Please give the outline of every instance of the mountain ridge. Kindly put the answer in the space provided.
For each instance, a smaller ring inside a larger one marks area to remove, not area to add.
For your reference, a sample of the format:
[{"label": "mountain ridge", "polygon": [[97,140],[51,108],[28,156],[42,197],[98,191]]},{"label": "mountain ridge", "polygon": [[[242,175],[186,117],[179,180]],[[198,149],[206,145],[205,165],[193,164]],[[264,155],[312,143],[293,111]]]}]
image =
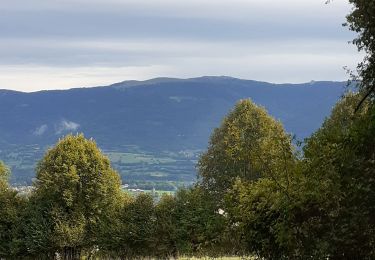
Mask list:
[{"label": "mountain ridge", "polygon": [[127,87],[133,87],[151,85],[162,83],[173,83],[187,81],[195,81],[199,82],[202,80],[212,80],[210,81],[228,80],[243,81],[249,83],[261,83],[270,85],[275,86],[292,86],[297,87],[303,85],[313,85],[317,83],[334,83],[347,84],[347,81],[338,81],[320,80],[318,81],[312,80],[308,82],[294,83],[287,82],[283,83],[274,83],[270,82],[247,79],[238,78],[229,76],[203,76],[199,77],[185,78],[163,77],[158,77],[145,80],[127,80],[114,83],[107,85],[103,85],[84,87],[75,87],[64,89],[59,89],[39,90],[28,92],[4,88],[0,88],[0,93],[4,92],[17,93],[22,93],[27,94],[43,92],[66,91],[71,90],[82,89],[105,88],[122,86]]},{"label": "mountain ridge", "polygon": [[[88,137],[94,138],[102,149],[111,154],[115,168],[118,169],[124,180],[139,180],[160,179],[164,181],[177,180],[183,182],[195,180],[194,165],[199,154],[206,148],[212,130],[219,125],[222,119],[239,99],[250,98],[256,103],[265,107],[271,115],[282,122],[289,133],[296,135],[299,140],[303,140],[319,127],[333,106],[344,92],[345,82],[314,82],[299,84],[278,84],[226,77],[211,77],[207,76],[193,79],[158,78],[145,81],[128,81],[115,83],[111,85],[88,88],[74,88],[67,90],[55,90],[32,92],[0,91],[0,160],[4,160],[12,169],[14,182],[31,180],[36,162],[42,157],[45,150],[63,136],[69,133],[83,132]],[[154,172],[155,176],[151,178],[149,172]]]}]

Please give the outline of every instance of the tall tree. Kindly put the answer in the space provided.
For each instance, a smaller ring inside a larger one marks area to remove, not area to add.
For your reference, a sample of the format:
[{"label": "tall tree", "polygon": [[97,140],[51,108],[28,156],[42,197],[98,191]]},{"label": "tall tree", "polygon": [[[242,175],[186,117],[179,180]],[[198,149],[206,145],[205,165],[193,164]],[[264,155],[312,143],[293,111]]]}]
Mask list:
[{"label": "tall tree", "polygon": [[368,97],[375,98],[375,0],[348,0],[354,7],[351,13],[347,17],[347,24],[351,30],[357,33],[359,35],[352,41],[357,47],[359,51],[364,51],[366,55],[363,61],[357,67],[360,84],[361,89],[364,91],[364,96],[359,104],[361,105],[364,100]]},{"label": "tall tree", "polygon": [[261,177],[267,176],[275,179],[277,174],[288,174],[288,165],[293,162],[293,151],[290,137],[286,133],[281,123],[270,116],[265,109],[256,105],[248,99],[237,102],[233,110],[224,118],[220,127],[215,129],[211,137],[208,149],[200,158],[198,165],[198,181],[200,186],[209,193],[219,200],[217,201],[222,202],[224,195],[232,186],[237,178],[244,180],[255,180]]},{"label": "tall tree", "polygon": [[[91,250],[97,243],[97,233],[103,221],[107,219],[108,212],[112,212],[114,207],[120,207],[121,201],[120,179],[118,174],[112,169],[108,158],[101,153],[93,140],[88,140],[81,134],[76,136],[68,135],[47,152],[44,157],[39,163],[36,170],[35,190],[30,200],[36,205],[32,210],[36,215],[35,219],[38,223],[32,223],[28,231],[31,237],[28,241],[37,251],[39,245],[38,241],[45,242],[49,247],[58,251],[64,259],[78,259],[83,250]],[[40,239],[34,239],[33,235]]]},{"label": "tall tree", "polygon": [[374,239],[375,229],[374,214],[375,216],[375,174],[375,109],[367,100],[358,112],[354,112],[362,95],[349,95],[336,105],[330,118],[326,120],[322,127],[309,139],[305,148],[305,161],[308,170],[307,174],[312,178],[320,180],[320,186],[328,188],[331,193],[323,202],[329,207],[324,207],[327,214],[330,227],[325,234],[325,240],[329,242],[329,254],[340,259],[373,259],[375,255]]},{"label": "tall tree", "polygon": [[[362,96],[358,94],[349,94],[338,103],[333,110],[331,115],[324,123],[321,128],[308,139],[304,148],[304,158],[293,167],[289,167],[290,175],[277,175],[277,182],[272,178],[265,176],[255,181],[247,182],[238,178],[233,187],[226,197],[228,201],[227,206],[229,218],[235,234],[239,233],[241,247],[245,253],[258,255],[266,259],[371,259],[375,258],[374,241],[375,227],[373,217],[375,213],[375,183],[374,179],[375,159],[375,110],[367,100],[358,112],[354,111]],[[282,186],[288,187],[288,193],[283,192]]]},{"label": "tall tree", "polygon": [[24,205],[24,201],[21,197],[17,196],[17,192],[12,189],[8,184],[8,180],[10,172],[8,168],[0,160],[0,258],[15,258],[18,254],[20,249],[19,246],[21,241],[18,235],[18,228],[21,223],[21,210]]}]

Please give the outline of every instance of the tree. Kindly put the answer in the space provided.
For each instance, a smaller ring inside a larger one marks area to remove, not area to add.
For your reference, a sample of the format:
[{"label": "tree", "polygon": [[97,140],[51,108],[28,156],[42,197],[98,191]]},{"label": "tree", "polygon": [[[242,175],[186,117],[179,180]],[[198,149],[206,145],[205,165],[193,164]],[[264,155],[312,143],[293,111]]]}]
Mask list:
[{"label": "tree", "polygon": [[158,259],[170,259],[171,257],[176,258],[178,257],[177,238],[177,231],[179,219],[177,216],[177,201],[175,196],[167,195],[164,194],[159,201],[155,207],[155,216],[156,220],[154,230],[152,246],[154,252],[153,255]]},{"label": "tree", "polygon": [[359,51],[364,51],[366,55],[363,61],[359,63],[357,69],[360,82],[360,89],[364,91],[364,96],[357,107],[358,108],[367,97],[371,97],[373,99],[375,96],[375,25],[375,0],[348,0],[354,7],[351,13],[347,17],[347,25],[349,29],[359,34],[353,41],[353,42],[357,47]]},{"label": "tree", "polygon": [[22,215],[21,232],[23,235],[24,252],[23,256],[28,256],[33,259],[53,259],[57,251],[62,249],[53,241],[54,235],[54,221],[49,212],[50,206],[50,201],[44,201],[42,197],[31,196],[27,203]]},{"label": "tree", "polygon": [[123,237],[129,234],[123,217],[126,213],[126,209],[128,208],[130,204],[134,202],[134,198],[129,194],[123,192],[121,200],[121,207],[113,207],[111,211],[108,209],[106,216],[101,223],[97,236],[97,244],[99,251],[93,254],[94,256],[106,258],[113,258],[128,259],[126,253],[124,249],[127,245]]},{"label": "tree", "polygon": [[316,186],[329,188],[331,194],[322,201],[325,214],[330,217],[326,220],[329,227],[323,235],[323,239],[330,242],[328,254],[333,258],[344,259],[373,259],[375,255],[374,243],[375,225],[373,218],[375,214],[375,137],[375,109],[367,100],[359,111],[355,112],[358,103],[362,96],[358,94],[348,96],[336,105],[330,118],[326,120],[322,127],[308,140],[304,149],[307,172],[311,179],[320,180],[320,185]]},{"label": "tree", "polygon": [[0,162],[0,190],[4,190],[8,188],[8,180],[10,172],[9,170],[1,160]]},{"label": "tree", "polygon": [[155,224],[154,204],[152,196],[148,194],[139,194],[136,198],[128,197],[123,203],[122,207],[103,231],[104,236],[99,239],[100,243],[99,242],[100,247],[104,249],[104,255],[112,258],[129,259],[134,259],[138,258],[149,257],[153,255],[154,251],[152,247],[154,231],[156,223]]},{"label": "tree", "polygon": [[139,194],[134,200],[133,202],[124,207],[123,212],[121,216],[121,222],[123,223],[125,232],[118,235],[123,237],[123,244],[121,248],[124,257],[128,259],[133,259],[139,257],[148,257],[152,256],[153,250],[152,248],[153,232],[155,224],[154,209],[154,204],[152,196],[148,194]]},{"label": "tree", "polygon": [[280,211],[278,203],[283,195],[273,180],[266,178],[261,178],[257,180],[249,182],[238,179],[226,196],[228,220],[228,227],[230,228],[232,236],[237,238],[237,254],[242,255],[255,255],[262,259],[283,259],[286,251],[278,240],[277,227],[278,222],[283,219],[283,211]]},{"label": "tree", "polygon": [[78,259],[84,250],[91,250],[97,243],[97,235],[101,225],[107,218],[108,212],[112,212],[114,208],[121,207],[120,176],[111,168],[109,159],[100,152],[94,141],[86,139],[80,134],[75,136],[69,135],[58,142],[55,147],[49,150],[38,164],[36,171],[36,181],[34,185],[35,189],[30,200],[33,207],[30,211],[35,221],[28,228],[28,237],[29,247],[37,251],[43,251],[46,244],[52,251],[56,250],[65,259]]},{"label": "tree", "polygon": [[[288,174],[288,166],[294,162],[293,151],[290,137],[285,132],[281,123],[268,115],[265,109],[256,105],[249,100],[241,100],[236,105],[232,111],[224,118],[220,127],[215,129],[211,137],[208,149],[200,158],[198,165],[198,181],[200,186],[209,193],[221,204],[225,193],[231,188],[237,178],[244,180],[255,180],[261,177],[267,176],[275,179],[278,174]],[[284,190],[288,187],[282,187]]]},{"label": "tree", "polygon": [[278,212],[273,209],[275,200],[268,201],[260,196],[267,195],[271,196],[273,192],[275,197],[280,196],[290,201],[290,179],[297,164],[297,160],[291,142],[290,136],[285,132],[281,123],[270,117],[265,109],[254,104],[249,100],[240,100],[232,111],[225,117],[220,127],[215,130],[211,137],[207,152],[202,155],[198,164],[198,185],[204,193],[205,200],[215,202],[210,207],[212,211],[222,211],[221,219],[226,223],[226,227],[222,229],[218,228],[221,224],[215,223],[217,230],[226,235],[219,235],[214,239],[222,239],[225,245],[230,245],[232,253],[240,255],[249,254],[256,254],[263,257],[277,257],[282,255],[281,248],[277,242],[277,236],[271,232],[277,222]]},{"label": "tree", "polygon": [[9,169],[0,160],[0,228],[0,258],[12,258],[16,257],[19,253],[20,247],[20,237],[18,237],[18,228],[21,222],[21,210],[24,205],[24,201],[21,197],[17,196],[17,192],[11,189],[8,183],[8,180],[10,173]]},{"label": "tree", "polygon": [[176,226],[176,241],[179,253],[184,255],[199,256],[219,256],[227,252],[228,247],[224,247],[223,239],[225,230],[225,225],[226,223],[224,217],[220,215],[216,207],[216,202],[211,200],[207,193],[199,186],[195,186],[188,189],[180,189],[176,195],[176,207],[174,211]]},{"label": "tree", "polygon": [[[238,178],[233,187],[227,194],[227,209],[230,222],[234,234],[238,234],[241,247],[246,254],[255,254],[266,259],[370,259],[374,257],[373,237],[375,226],[372,217],[375,213],[374,173],[375,143],[374,135],[375,129],[375,110],[366,102],[360,111],[355,112],[356,106],[361,97],[359,94],[349,94],[338,103],[333,110],[331,115],[317,132],[307,139],[302,160],[295,164],[289,165],[289,175],[280,174],[273,178],[265,176],[254,181],[248,181]],[[280,187],[288,187],[286,194]]]}]

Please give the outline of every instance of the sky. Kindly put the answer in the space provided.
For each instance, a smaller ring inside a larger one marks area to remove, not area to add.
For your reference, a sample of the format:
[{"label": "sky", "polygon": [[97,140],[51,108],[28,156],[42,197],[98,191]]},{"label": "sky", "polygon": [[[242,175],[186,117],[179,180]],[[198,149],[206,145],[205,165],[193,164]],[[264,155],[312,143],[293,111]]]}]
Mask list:
[{"label": "sky", "polygon": [[61,0],[0,0],[0,89],[9,89],[28,92],[50,89],[62,89],[106,85],[126,80],[143,80],[158,77],[170,77],[187,78],[203,76],[227,76],[278,83],[297,83],[322,80],[344,81],[349,77],[344,68],[354,69],[363,56],[348,42],[356,36],[342,25],[351,8],[346,0],[335,0],[328,4],[323,0]]}]

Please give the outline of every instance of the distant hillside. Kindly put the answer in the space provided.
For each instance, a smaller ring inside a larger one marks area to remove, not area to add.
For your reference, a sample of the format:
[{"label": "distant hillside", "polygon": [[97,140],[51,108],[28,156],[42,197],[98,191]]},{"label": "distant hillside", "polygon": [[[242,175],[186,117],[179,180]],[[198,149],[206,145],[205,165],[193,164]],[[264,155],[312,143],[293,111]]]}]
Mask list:
[{"label": "distant hillside", "polygon": [[256,103],[262,105],[274,116],[282,121],[289,132],[295,134],[299,140],[306,137],[318,128],[344,90],[345,82],[314,82],[303,84],[275,84],[225,77],[202,77],[190,79],[159,78],[146,81],[127,81],[103,87],[73,89],[58,91],[43,91],[31,93],[25,93],[6,90],[0,90],[0,158],[13,167],[13,182],[30,182],[33,175],[33,167],[48,146],[55,143],[62,136],[70,132],[83,132],[88,137],[93,137],[104,151],[108,153],[126,182],[140,183],[173,181],[177,183],[192,182],[195,176],[194,165],[199,153],[206,147],[213,128],[219,125],[222,118],[233,106],[238,99],[250,98]]}]

